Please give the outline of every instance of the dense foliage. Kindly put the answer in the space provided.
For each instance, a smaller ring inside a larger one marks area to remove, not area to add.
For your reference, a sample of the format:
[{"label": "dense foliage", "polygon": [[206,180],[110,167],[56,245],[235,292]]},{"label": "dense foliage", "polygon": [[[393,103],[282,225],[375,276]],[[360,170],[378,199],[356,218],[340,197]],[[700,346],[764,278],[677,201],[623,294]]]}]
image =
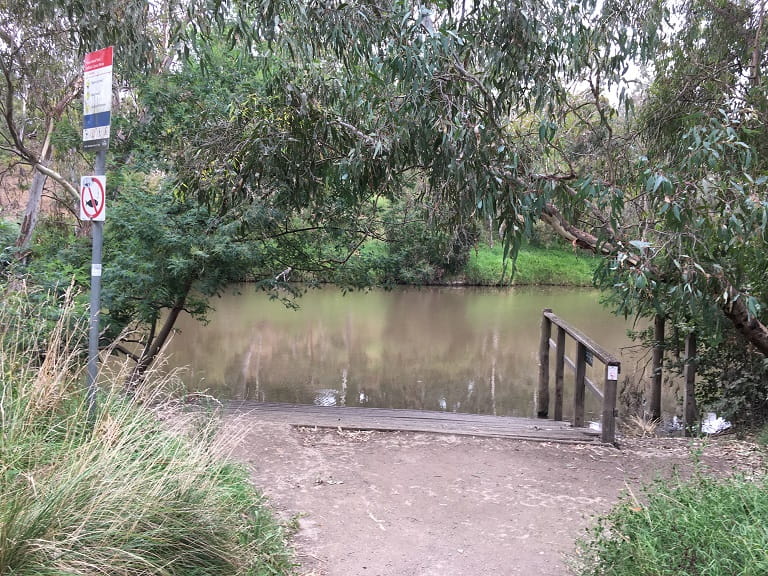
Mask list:
[{"label": "dense foliage", "polygon": [[[130,251],[157,259],[155,269],[124,251],[110,280],[117,296],[120,277],[144,287],[145,302],[113,301],[112,335],[133,321],[143,322],[150,337],[128,352],[149,362],[171,326],[151,327],[161,309],[205,311],[205,299],[236,273],[272,281],[288,270],[322,276],[350,261],[378,260],[383,275],[354,270],[333,277],[353,282],[432,281],[467,257],[479,222],[503,232],[506,255],[514,255],[542,220],[574,245],[607,256],[599,278],[621,313],[644,316],[664,314],[673,330],[696,330],[707,351],[745,344],[754,355],[753,367],[768,353],[765,282],[766,183],[763,158],[765,109],[763,6],[744,1],[534,2],[528,0],[423,4],[406,0],[377,0],[300,4],[281,0],[217,2],[108,3],[127,25],[102,22],[106,9],[89,16],[90,5],[46,0],[24,19],[24,6],[13,1],[0,11],[3,72],[3,150],[7,157],[35,168],[35,191],[47,176],[71,191],[63,167],[79,172],[83,162],[72,155],[78,120],[76,68],[82,53],[106,41],[119,44],[116,100],[110,194],[116,206],[136,188],[157,196],[157,214],[136,210],[161,230],[166,223],[176,228],[177,236],[142,234],[140,221],[127,222],[117,236],[134,240]],[[30,204],[17,243],[24,257],[37,209]],[[360,249],[371,236],[391,242],[386,260]],[[710,353],[703,368],[726,392],[732,380],[714,370],[721,362]],[[646,71],[651,85],[638,88],[631,77],[635,69]],[[14,35],[13,22],[24,23],[24,36]],[[61,53],[66,56],[56,65],[49,55]]]}]

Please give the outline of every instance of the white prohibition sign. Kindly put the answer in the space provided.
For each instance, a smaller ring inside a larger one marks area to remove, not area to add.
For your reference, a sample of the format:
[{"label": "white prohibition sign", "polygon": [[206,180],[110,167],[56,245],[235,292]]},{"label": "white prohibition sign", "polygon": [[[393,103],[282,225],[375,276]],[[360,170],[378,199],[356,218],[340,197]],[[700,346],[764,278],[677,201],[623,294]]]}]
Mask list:
[{"label": "white prohibition sign", "polygon": [[619,371],[619,367],[614,365],[609,365],[607,368],[607,379],[610,380],[618,380]]},{"label": "white prohibition sign", "polygon": [[97,176],[84,176],[81,178],[80,199],[80,219],[90,221],[105,221],[105,202],[106,176],[99,175]]}]

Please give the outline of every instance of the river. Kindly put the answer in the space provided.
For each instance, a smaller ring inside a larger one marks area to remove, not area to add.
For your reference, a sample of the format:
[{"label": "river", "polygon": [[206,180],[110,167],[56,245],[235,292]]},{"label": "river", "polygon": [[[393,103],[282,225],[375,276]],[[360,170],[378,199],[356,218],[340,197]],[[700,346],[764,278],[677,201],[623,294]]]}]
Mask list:
[{"label": "river", "polygon": [[[437,410],[532,417],[538,370],[538,347],[541,310],[548,307],[607,349],[623,357],[623,377],[629,370],[626,348],[632,344],[626,335],[628,324],[603,309],[595,290],[538,287],[496,289],[460,287],[403,288],[346,293],[331,287],[310,290],[298,300],[299,310],[288,309],[247,285],[239,285],[214,302],[215,309],[206,325],[183,316],[168,350],[171,366],[185,367],[182,376],[189,389],[206,390],[218,399]],[[587,413],[596,419],[600,407],[595,399],[587,404]],[[573,376],[566,375],[565,414],[569,415],[568,386]]]}]

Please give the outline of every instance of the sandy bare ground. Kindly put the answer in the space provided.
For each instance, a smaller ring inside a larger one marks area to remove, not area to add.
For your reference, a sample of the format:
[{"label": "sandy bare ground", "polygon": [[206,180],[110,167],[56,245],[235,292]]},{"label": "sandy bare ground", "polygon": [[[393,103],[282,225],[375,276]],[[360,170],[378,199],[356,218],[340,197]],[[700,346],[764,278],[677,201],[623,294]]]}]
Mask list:
[{"label": "sandy bare ground", "polygon": [[[691,470],[690,441],[682,439],[627,440],[621,450],[597,445],[571,445],[413,433],[356,432],[302,429],[240,417],[227,423],[244,432],[233,456],[249,465],[254,481],[281,517],[299,523],[293,541],[302,575],[349,576],[399,576],[566,575],[575,550],[574,543],[594,520],[594,515],[607,511],[623,490],[637,491],[642,481],[671,474],[673,469]],[[758,466],[759,452],[748,445],[724,439],[704,444],[703,462],[719,472]]]}]

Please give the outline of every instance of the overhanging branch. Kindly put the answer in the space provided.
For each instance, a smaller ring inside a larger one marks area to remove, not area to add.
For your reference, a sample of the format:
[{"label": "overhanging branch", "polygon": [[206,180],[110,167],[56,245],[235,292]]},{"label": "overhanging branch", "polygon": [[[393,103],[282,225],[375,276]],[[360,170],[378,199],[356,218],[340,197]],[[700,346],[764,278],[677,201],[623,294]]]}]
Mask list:
[{"label": "overhanging branch", "polygon": [[[726,293],[729,298],[720,300],[720,308],[723,313],[732,323],[735,329],[764,356],[768,356],[768,327],[759,320],[749,309],[747,303],[747,295],[735,288],[725,276],[721,274],[709,276],[715,283],[714,290],[718,295]],[[597,237],[575,226],[566,220],[555,206],[547,203],[542,211],[541,219],[551,227],[556,233],[570,242],[576,247],[582,248],[604,256],[616,255],[620,250],[616,244],[610,241],[601,242]],[[630,255],[623,261],[631,267],[638,267],[641,263],[639,258]]]}]

